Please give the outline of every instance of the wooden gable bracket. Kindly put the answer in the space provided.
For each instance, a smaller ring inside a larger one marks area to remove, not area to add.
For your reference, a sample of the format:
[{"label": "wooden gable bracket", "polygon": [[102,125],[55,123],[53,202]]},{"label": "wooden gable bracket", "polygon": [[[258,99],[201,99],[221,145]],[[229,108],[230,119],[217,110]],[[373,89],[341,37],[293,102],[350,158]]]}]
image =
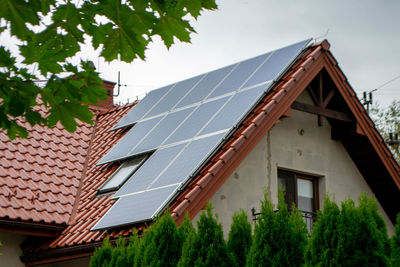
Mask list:
[{"label": "wooden gable bracket", "polygon": [[291,106],[291,108],[297,110],[309,113],[318,115],[318,125],[321,126],[323,125],[322,117],[324,117],[346,122],[352,122],[355,120],[351,116],[346,113],[326,108],[329,103],[332,99],[335,94],[335,90],[331,88],[328,92],[324,99],[324,88],[323,83],[324,85],[323,74],[321,70],[318,75],[318,89],[317,87],[318,95],[315,94],[313,88],[309,85],[307,86],[307,90],[311,97],[315,105],[312,105],[295,101]]}]

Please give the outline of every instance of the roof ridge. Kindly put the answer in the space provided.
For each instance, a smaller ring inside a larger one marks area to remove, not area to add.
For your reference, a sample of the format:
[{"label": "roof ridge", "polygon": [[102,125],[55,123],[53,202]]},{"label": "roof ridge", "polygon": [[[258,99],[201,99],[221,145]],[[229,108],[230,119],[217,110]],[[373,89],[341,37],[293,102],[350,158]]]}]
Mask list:
[{"label": "roof ridge", "polygon": [[79,179],[79,184],[75,197],[74,201],[73,206],[68,224],[71,224],[75,220],[79,204],[82,191],[83,182],[87,174],[88,166],[90,159],[90,153],[93,145],[93,141],[95,137],[97,130],[98,119],[98,115],[95,115],[95,123],[93,126],[93,131],[92,131],[90,139],[89,144],[86,151],[87,151],[82,171],[82,175]]}]

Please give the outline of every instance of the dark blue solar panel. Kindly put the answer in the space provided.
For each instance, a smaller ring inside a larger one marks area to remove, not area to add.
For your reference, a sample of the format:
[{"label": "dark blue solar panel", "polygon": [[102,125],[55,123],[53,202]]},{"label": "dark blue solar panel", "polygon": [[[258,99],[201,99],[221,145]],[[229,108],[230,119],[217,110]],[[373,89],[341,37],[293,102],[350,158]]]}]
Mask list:
[{"label": "dark blue solar panel", "polygon": [[[277,79],[288,66],[293,63],[296,58],[308,41],[304,41],[277,51],[259,56],[225,68],[175,84],[169,91],[164,94],[158,102],[154,104],[156,97],[152,97],[147,103],[149,111],[143,115],[146,109],[141,107],[135,115],[131,115],[130,120],[136,120],[141,117],[136,126],[100,162],[104,163],[134,155],[151,150],[156,150],[121,188],[114,197],[122,197],[94,228],[100,229],[149,220],[169,203],[171,198],[181,186],[187,183],[190,179],[223,142],[223,138],[235,127],[239,124],[261,99],[271,84],[271,80]],[[195,104],[190,108],[177,111],[176,108],[185,106]],[[182,140],[181,144],[174,146],[164,146]],[[226,99],[213,99],[222,95],[226,95]],[[155,116],[157,118],[147,121],[143,119]],[[156,116],[166,112],[165,116]],[[153,188],[155,191],[145,191]]]},{"label": "dark blue solar panel", "polygon": [[226,105],[221,109],[200,134],[206,134],[217,131],[225,129],[230,129],[238,123],[245,116],[247,112],[256,102],[263,94],[268,85],[263,85],[236,94],[232,97]]},{"label": "dark blue solar panel", "polygon": [[177,190],[177,185],[139,193],[120,198],[92,229],[92,230],[96,230],[127,225],[133,222],[141,222],[151,220],[158,215]]},{"label": "dark blue solar panel", "polygon": [[243,84],[254,72],[264,61],[270,54],[269,53],[241,62],[229,75],[215,90],[208,98],[216,97],[217,96],[232,92],[239,89]]},{"label": "dark blue solar panel", "polygon": [[161,101],[150,110],[151,111],[144,116],[148,117],[160,114],[161,113],[169,111],[196,85],[204,75],[200,75],[202,76],[196,76],[196,77],[185,80],[178,83],[169,91]]},{"label": "dark blue solar panel", "polygon": [[134,148],[149,131],[163,118],[161,116],[156,118],[141,122],[137,124],[131,129],[129,131],[108,153],[97,163],[101,164],[113,161],[127,157],[130,150]]},{"label": "dark blue solar panel", "polygon": [[244,88],[258,84],[267,81],[277,78],[281,71],[283,71],[288,64],[291,63],[293,58],[295,58],[298,53],[308,42],[308,40],[306,41],[300,42],[284,48],[275,51],[272,55],[255,73],[250,79],[243,87]]},{"label": "dark blue solar panel", "polygon": [[220,134],[202,138],[191,142],[171,165],[167,169],[159,178],[150,188],[156,188],[164,186],[171,184],[180,183],[186,182],[189,177],[196,171],[207,157],[214,151],[215,147],[219,144],[223,137],[224,137],[225,133]]},{"label": "dark blue solar panel", "polygon": [[150,92],[131,109],[126,116],[125,116],[115,125],[114,129],[115,129],[127,126],[132,124],[136,122],[142,118],[145,113],[149,111],[151,107],[155,105],[156,103],[162,99],[162,98],[168,91],[172,86],[170,85]]},{"label": "dark blue solar panel", "polygon": [[235,64],[207,73],[205,77],[200,81],[192,91],[181,100],[177,106],[178,108],[198,102],[203,100],[210,93],[214,90],[217,85],[223,81],[226,76],[230,73],[236,64]]},{"label": "dark blue solar panel", "polygon": [[129,152],[129,156],[135,155],[147,151],[152,150],[158,147],[172,132],[178,128],[179,124],[181,124],[185,118],[187,118],[194,109],[193,107],[178,111],[173,112],[165,116],[163,120],[150,132],[148,134],[138,146],[133,149],[133,150]]},{"label": "dark blue solar panel", "polygon": [[140,191],[147,189],[150,185],[174,159],[182,150],[186,144],[183,144],[156,150],[147,160],[133,175],[120,189],[116,192],[115,197],[120,197],[120,196]]},{"label": "dark blue solar panel", "polygon": [[201,104],[188,118],[174,133],[171,137],[166,140],[164,144],[168,144],[180,141],[194,137],[199,131],[211,118],[226,102],[230,97],[226,97],[224,98],[205,103]]}]

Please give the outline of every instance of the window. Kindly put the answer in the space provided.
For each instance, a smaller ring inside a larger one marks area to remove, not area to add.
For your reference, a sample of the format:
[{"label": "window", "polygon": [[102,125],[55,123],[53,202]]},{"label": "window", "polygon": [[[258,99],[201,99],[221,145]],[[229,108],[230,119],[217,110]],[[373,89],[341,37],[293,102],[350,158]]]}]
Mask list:
[{"label": "window", "polygon": [[147,157],[147,155],[143,156],[141,156],[130,159],[121,164],[121,165],[114,173],[98,190],[99,193],[104,193],[117,190],[118,189],[125,183],[128,178],[132,176],[135,171],[140,167]]},{"label": "window", "polygon": [[278,188],[281,190],[285,190],[285,200],[290,210],[293,202],[300,211],[313,213],[319,208],[318,189],[318,178],[316,177],[305,175],[283,170],[278,170]]}]

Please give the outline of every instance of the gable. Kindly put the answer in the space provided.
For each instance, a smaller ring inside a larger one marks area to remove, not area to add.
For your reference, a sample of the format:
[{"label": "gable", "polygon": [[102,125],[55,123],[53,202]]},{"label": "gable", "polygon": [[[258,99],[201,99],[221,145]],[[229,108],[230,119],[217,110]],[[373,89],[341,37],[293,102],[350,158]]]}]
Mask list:
[{"label": "gable", "polygon": [[[327,119],[323,118],[322,126],[318,126],[318,119],[317,115],[296,110],[292,110],[289,117],[283,117],[278,121],[274,125],[251,151],[218,190],[208,201],[214,206],[213,212],[218,213],[219,219],[223,226],[226,234],[229,230],[233,213],[243,209],[247,214],[249,219],[253,219],[252,209],[258,212],[260,208],[260,201],[264,199],[265,190],[271,199],[276,205],[278,189],[278,170],[286,170],[317,178],[318,189],[316,193],[320,207],[322,207],[325,194],[335,198],[338,203],[348,198],[357,199],[361,193],[366,192],[370,196],[374,196],[374,194],[341,142],[331,138],[331,132],[332,128]],[[303,91],[296,101],[314,105],[307,91]],[[379,204],[381,213],[385,219],[389,232],[393,234],[393,225],[383,209]],[[196,214],[194,221],[198,220],[199,214]]]},{"label": "gable", "polygon": [[[309,50],[285,75],[272,91],[243,123],[223,147],[218,155],[211,159],[212,164],[199,175],[178,198],[171,212],[179,223],[183,218],[182,214],[187,211],[191,214],[197,214],[204,206],[256,145],[282,116],[289,114],[295,101],[298,97],[317,76],[323,70],[327,72],[337,91],[336,100],[332,102],[334,106],[329,106],[329,113],[325,110],[321,114],[325,116],[329,115],[329,120],[333,127],[332,136],[341,142],[390,218],[393,223],[397,214],[400,210],[398,206],[392,204],[400,202],[400,173],[398,165],[361,104],[329,51],[329,45],[326,41]],[[338,120],[337,113],[332,114],[332,108],[347,115],[345,119],[352,119],[351,123],[346,122],[346,127],[343,126],[342,119]],[[365,150],[361,152],[351,145],[355,142],[363,142]],[[334,121],[341,121],[335,125]],[[315,109],[309,112],[315,113]]]}]

